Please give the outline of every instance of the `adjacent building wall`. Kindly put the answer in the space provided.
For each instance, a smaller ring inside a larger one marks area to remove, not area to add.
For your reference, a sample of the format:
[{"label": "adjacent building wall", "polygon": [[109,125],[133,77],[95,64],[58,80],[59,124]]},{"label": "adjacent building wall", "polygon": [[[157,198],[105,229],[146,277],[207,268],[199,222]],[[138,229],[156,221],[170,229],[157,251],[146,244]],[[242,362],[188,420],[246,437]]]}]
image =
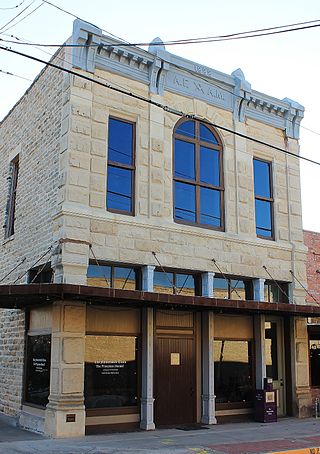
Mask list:
[{"label": "adjacent building wall", "polygon": [[[4,229],[0,232],[1,249],[0,254],[0,283],[25,283],[27,279],[26,271],[53,245],[52,217],[57,209],[57,196],[59,176],[59,161],[61,126],[63,73],[51,68],[46,68],[38,77],[34,83],[3,121],[0,126],[1,139],[0,144],[0,225],[4,226],[9,189],[8,180],[11,160],[19,154],[19,170],[16,201],[15,232],[10,238],[5,238]],[[15,414],[21,406],[22,381],[24,346],[24,311],[0,310],[0,410],[10,414]],[[47,253],[37,265],[50,261],[50,252]],[[5,279],[4,278],[25,256],[25,261]],[[61,53],[57,60],[62,58]]]}]

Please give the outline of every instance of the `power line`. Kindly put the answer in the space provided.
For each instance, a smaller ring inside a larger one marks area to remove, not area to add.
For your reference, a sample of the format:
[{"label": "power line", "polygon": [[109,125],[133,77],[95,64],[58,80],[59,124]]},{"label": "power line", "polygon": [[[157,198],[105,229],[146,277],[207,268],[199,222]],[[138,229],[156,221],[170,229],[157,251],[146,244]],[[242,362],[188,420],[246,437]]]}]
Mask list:
[{"label": "power line", "polygon": [[5,32],[14,27],[18,24],[24,20],[32,14],[37,10],[44,4],[42,3],[39,4],[39,5],[26,15],[20,19],[20,20],[9,27],[5,28],[4,32]]},{"label": "power line", "polygon": [[2,74],[13,76],[21,79],[24,80],[31,82],[33,80],[24,77],[22,76],[17,75],[10,72],[6,71],[0,69],[0,73],[4,73]]},{"label": "power line", "polygon": [[320,166],[320,162],[315,161],[309,158],[297,155],[294,153],[263,141],[246,135],[228,128],[209,121],[194,114],[189,114],[152,100],[124,89],[115,87],[107,83],[101,82],[88,76],[66,68],[61,67],[58,65],[18,51],[0,46],[0,49],[41,63],[72,75],[99,85],[109,89],[136,99],[142,101],[159,108],[174,115],[192,120],[198,120],[205,124],[207,124],[221,130],[270,148],[294,157]]},{"label": "power line", "polygon": [[23,4],[26,0],[22,0],[20,3],[12,7],[0,8],[0,10],[11,10],[17,8]]},{"label": "power line", "polygon": [[4,25],[1,27],[0,28],[0,32],[11,23],[25,11],[37,0],[32,0],[30,4],[28,5],[20,12]]}]

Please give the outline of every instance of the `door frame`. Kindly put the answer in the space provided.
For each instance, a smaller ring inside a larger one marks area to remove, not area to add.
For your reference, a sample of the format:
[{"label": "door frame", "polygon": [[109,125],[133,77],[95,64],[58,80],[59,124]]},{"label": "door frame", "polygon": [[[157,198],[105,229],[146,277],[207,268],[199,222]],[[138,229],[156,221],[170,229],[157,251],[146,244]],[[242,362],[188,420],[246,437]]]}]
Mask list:
[{"label": "door frame", "polygon": [[268,314],[265,318],[265,323],[276,323],[277,347],[277,354],[278,380],[273,380],[273,388],[277,394],[277,408],[278,416],[281,417],[286,415],[286,363],[285,359],[284,338],[284,322],[283,318],[275,316],[268,316]]}]

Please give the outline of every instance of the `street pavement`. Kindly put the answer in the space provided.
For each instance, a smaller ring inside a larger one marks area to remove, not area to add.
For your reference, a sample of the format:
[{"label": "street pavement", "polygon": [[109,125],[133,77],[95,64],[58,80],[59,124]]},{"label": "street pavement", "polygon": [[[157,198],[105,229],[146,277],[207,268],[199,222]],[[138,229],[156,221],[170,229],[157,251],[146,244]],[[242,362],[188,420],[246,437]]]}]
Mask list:
[{"label": "street pavement", "polygon": [[292,450],[291,454],[320,454],[320,419],[308,419],[300,420],[293,418],[284,418],[275,423],[266,424],[254,422],[247,422],[227,424],[219,424],[215,426],[203,426],[199,429],[181,430],[186,428],[160,429],[149,432],[139,431],[135,432],[97,435],[92,435],[81,438],[63,439],[50,439],[15,427],[14,419],[0,415],[0,454],[126,454],[231,454],[250,454],[278,452],[282,453]]}]

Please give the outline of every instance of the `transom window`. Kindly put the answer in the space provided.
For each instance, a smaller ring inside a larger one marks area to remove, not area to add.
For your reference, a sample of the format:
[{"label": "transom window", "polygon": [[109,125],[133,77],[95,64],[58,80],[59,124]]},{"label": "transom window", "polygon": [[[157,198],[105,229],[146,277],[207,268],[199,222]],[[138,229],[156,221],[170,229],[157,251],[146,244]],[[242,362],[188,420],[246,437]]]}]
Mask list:
[{"label": "transom window", "polygon": [[288,303],[288,297],[287,297],[289,289],[288,288],[288,283],[281,282],[277,282],[267,281],[264,284],[264,299],[266,302],[277,303]]},{"label": "transom window", "polygon": [[130,290],[135,290],[139,288],[140,284],[140,273],[138,269],[133,267],[99,264],[89,264],[87,272],[87,285],[90,286],[112,288]]},{"label": "transom window", "polygon": [[271,174],[271,163],[258,159],[253,159],[254,175],[255,205],[256,233],[258,237],[270,239],[274,239],[273,218],[273,193],[271,181],[272,181]]},{"label": "transom window", "polygon": [[198,291],[199,283],[196,275],[184,273],[156,271],[154,273],[154,292],[158,293],[177,294],[189,296],[199,294]]},{"label": "transom window", "polygon": [[213,294],[215,298],[223,299],[242,300],[252,300],[252,282],[249,280],[227,278],[216,276],[215,275],[213,285]]},{"label": "transom window", "polygon": [[201,225],[208,228],[212,228],[222,230],[224,225],[223,208],[223,198],[222,157],[222,144],[216,133],[212,127],[196,120],[180,120],[176,126],[174,133],[174,218],[176,222]]},{"label": "transom window", "polygon": [[107,198],[106,203],[108,211],[134,215],[134,186],[135,164],[135,124],[131,122],[110,117],[108,131],[108,155],[107,178]]}]

